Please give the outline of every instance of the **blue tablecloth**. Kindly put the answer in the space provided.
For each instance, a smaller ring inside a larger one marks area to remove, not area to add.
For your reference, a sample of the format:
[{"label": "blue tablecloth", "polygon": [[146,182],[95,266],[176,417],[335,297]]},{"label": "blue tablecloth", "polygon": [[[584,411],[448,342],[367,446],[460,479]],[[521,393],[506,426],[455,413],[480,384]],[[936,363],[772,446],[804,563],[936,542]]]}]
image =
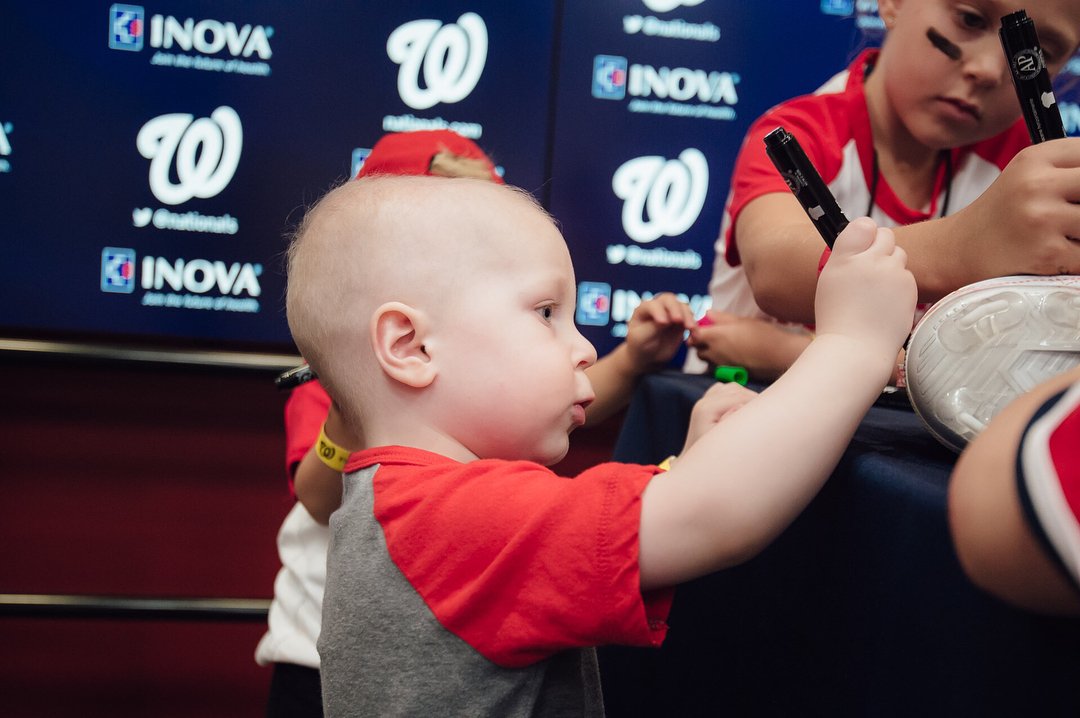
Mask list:
[{"label": "blue tablecloth", "polygon": [[[934,440],[910,409],[879,407],[870,410],[832,478],[802,516],[760,556],[741,566],[685,584],[677,591],[667,640],[660,650],[608,647],[600,652],[608,716],[623,716],[1080,716],[1080,621],[1038,616],[1015,610],[971,586],[962,573],[949,540],[945,490],[955,455]],[[668,371],[645,378],[634,395],[614,456],[619,461],[655,463],[681,449],[690,409],[712,380]]]}]

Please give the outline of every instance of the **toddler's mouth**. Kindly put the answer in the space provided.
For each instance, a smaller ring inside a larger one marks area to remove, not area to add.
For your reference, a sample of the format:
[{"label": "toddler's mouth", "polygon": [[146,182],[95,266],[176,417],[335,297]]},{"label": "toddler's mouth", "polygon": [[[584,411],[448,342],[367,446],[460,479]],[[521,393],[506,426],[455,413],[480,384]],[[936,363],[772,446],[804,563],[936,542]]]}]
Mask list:
[{"label": "toddler's mouth", "polygon": [[579,426],[584,425],[586,418],[586,408],[595,400],[592,398],[588,398],[575,403],[572,408],[572,421],[575,426]]}]

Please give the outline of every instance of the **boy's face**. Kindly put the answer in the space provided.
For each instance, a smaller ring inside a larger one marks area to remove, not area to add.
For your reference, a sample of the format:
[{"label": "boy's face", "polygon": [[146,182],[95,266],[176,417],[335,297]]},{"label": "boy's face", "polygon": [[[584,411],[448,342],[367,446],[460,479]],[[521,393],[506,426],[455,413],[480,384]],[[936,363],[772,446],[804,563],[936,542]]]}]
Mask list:
[{"label": "boy's face", "polygon": [[1013,0],[883,0],[878,4],[882,17],[893,20],[886,46],[888,70],[884,80],[891,106],[915,140],[932,149],[944,149],[977,142],[1000,133],[1020,117],[1020,109],[998,33],[1001,17],[1024,8],[1035,23],[1051,76],[1062,68],[1080,41],[1080,3],[1075,0],[1030,0],[1024,4]]},{"label": "boy's face", "polygon": [[583,370],[597,359],[594,349],[573,324],[576,288],[570,257],[562,237],[548,219],[522,199],[500,188],[493,188],[473,226],[462,227],[454,234],[473,233],[477,242],[475,267],[433,314],[435,322],[430,348],[440,370],[432,387],[438,393],[442,424],[464,447],[479,458],[525,459],[548,465],[561,459],[567,453],[569,433],[584,422],[584,408],[595,396]]}]

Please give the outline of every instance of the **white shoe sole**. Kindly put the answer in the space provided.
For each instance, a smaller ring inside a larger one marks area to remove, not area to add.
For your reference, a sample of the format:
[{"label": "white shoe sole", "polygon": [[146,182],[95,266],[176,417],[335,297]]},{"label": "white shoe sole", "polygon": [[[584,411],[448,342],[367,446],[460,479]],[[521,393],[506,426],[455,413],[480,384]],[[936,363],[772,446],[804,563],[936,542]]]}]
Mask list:
[{"label": "white shoe sole", "polygon": [[1080,276],[1039,277],[1015,276],[982,281],[956,290],[932,306],[912,331],[905,359],[907,389],[913,408],[934,435],[944,444],[959,452],[984,429],[989,420],[1017,396],[1080,363]]}]

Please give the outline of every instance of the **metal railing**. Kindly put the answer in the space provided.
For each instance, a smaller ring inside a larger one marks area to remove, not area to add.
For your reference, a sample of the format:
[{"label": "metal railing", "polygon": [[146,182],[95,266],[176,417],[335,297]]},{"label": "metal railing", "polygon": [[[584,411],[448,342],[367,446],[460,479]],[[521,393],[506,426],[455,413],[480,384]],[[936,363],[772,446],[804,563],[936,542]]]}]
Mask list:
[{"label": "metal railing", "polygon": [[0,616],[5,617],[107,619],[227,621],[266,621],[270,599],[125,597],[111,596],[30,594],[0,594]]}]

